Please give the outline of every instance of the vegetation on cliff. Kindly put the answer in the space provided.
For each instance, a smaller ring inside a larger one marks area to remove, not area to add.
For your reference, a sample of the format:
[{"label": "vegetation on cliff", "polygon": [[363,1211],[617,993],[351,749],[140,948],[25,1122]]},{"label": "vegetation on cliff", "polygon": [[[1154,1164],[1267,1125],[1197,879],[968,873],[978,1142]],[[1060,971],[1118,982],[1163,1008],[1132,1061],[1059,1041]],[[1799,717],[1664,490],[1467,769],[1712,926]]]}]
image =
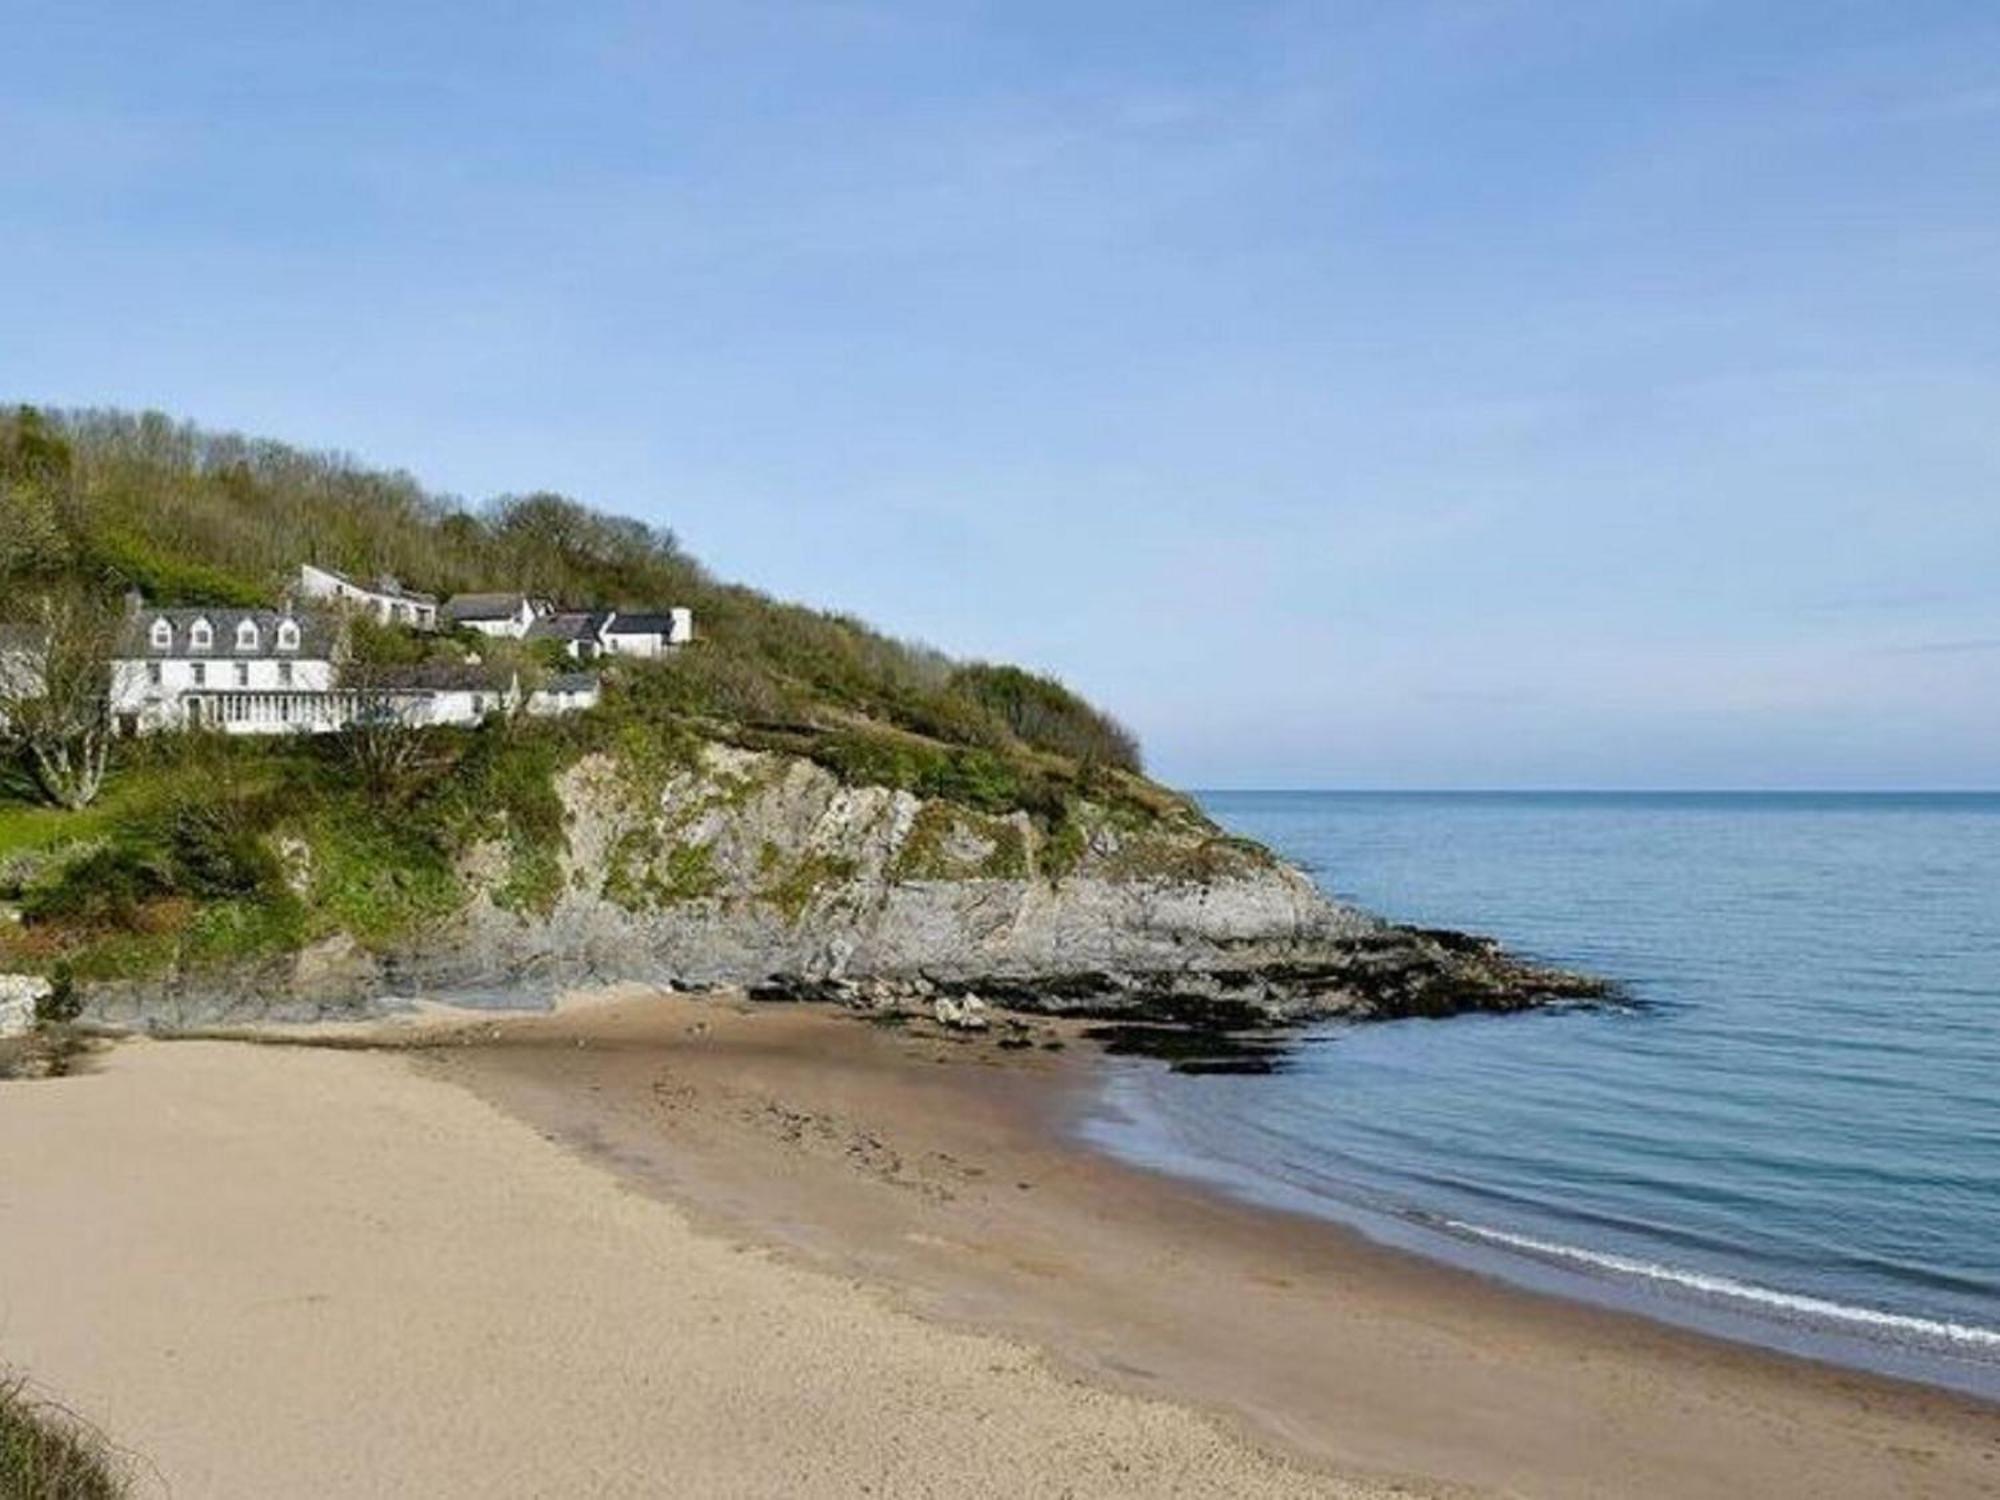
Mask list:
[{"label": "vegetation on cliff", "polygon": [[[0,600],[77,597],[108,603],[132,588],[163,604],[241,604],[275,599],[305,560],[438,593],[513,586],[579,605],[692,605],[701,639],[669,660],[608,666],[602,708],[570,719],[494,721],[476,730],[425,730],[420,752],[385,756],[359,735],[250,741],[186,734],[115,742],[101,799],[80,811],[44,806],[26,760],[0,765],[0,966],[67,970],[84,979],[193,968],[293,950],[334,933],[385,948],[462,908],[470,859],[502,860],[480,884],[503,907],[545,911],[561,893],[565,829],[555,779],[587,754],[607,755],[643,794],[712,742],[807,757],[850,784],[899,788],[991,823],[1025,816],[1046,853],[1041,871],[1057,876],[1082,848],[1084,809],[1133,829],[1164,822],[1211,831],[1186,801],[1143,779],[1133,737],[1056,681],[1011,667],[961,663],[859,624],[712,579],[667,532],[549,495],[504,498],[476,511],[344,458],[196,430],[154,415],[20,411],[0,418]],[[706,888],[699,852],[624,850],[634,903],[696,899]],[[984,863],[961,870],[941,854],[910,876],[1022,874],[1025,864],[1010,833]],[[373,661],[424,648],[390,632],[359,630],[357,653]],[[772,901],[793,906],[804,900],[799,872],[772,879]]]}]

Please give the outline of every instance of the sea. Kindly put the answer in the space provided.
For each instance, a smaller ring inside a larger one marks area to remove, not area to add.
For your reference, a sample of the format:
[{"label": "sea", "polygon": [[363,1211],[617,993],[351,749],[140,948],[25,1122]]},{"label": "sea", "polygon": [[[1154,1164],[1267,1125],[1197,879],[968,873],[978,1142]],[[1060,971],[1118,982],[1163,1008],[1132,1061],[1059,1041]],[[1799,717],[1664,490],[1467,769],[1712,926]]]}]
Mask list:
[{"label": "sea", "polygon": [[1520,953],[1604,975],[1624,992],[1617,1004],[1501,1016],[1330,1025],[1309,1032],[1272,1076],[1184,1076],[1138,1059],[1116,1061],[1082,1132],[1101,1149],[1268,1205],[1339,1221],[1384,1241],[1546,1292],[1597,1302],[1763,1346],[2000,1397],[2000,794],[1691,794],[1203,792],[1199,799],[1215,820],[1296,860],[1332,895],[1400,921],[1490,933]]}]

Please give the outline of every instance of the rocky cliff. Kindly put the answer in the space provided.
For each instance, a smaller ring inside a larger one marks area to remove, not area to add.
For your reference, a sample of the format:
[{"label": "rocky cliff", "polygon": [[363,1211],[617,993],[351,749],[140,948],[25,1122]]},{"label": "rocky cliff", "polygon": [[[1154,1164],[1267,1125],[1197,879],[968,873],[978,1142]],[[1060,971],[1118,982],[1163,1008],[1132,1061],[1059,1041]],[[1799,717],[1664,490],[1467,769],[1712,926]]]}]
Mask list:
[{"label": "rocky cliff", "polygon": [[[1344,1015],[1443,1014],[1466,1009],[1507,1009],[1598,992],[1589,980],[1516,962],[1482,939],[1398,927],[1325,899],[1306,876],[1180,805],[1143,815],[1130,807],[1083,805],[1051,834],[1024,813],[1000,817],[886,788],[848,785],[808,759],[713,744],[649,777],[611,755],[589,755],[560,774],[563,847],[536,851],[547,878],[523,900],[517,849],[498,841],[473,848],[460,873],[471,900],[447,923],[381,952],[336,936],[278,964],[101,988],[91,1008],[104,1020],[211,1021],[246,1013],[295,1016],[352,1008],[388,994],[533,1004],[565,986],[635,980],[683,987],[744,986],[759,995],[830,999],[874,1008],[929,1008],[974,997],[1008,1009],[1226,1027]],[[301,891],[311,888],[311,869],[295,869]]]}]

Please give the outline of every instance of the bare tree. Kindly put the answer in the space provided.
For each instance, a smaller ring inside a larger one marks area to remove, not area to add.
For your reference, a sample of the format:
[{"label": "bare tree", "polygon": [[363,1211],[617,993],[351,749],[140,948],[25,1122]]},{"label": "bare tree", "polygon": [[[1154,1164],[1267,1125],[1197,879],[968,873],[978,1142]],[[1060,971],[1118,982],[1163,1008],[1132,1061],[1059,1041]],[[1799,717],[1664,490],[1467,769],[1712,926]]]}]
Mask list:
[{"label": "bare tree", "polygon": [[356,694],[353,717],[336,741],[340,754],[372,796],[388,800],[399,798],[450,764],[449,747],[422,726],[414,697],[402,684],[409,669],[380,663],[351,661],[341,669],[341,687]]},{"label": "bare tree", "polygon": [[0,636],[0,740],[21,750],[43,792],[55,805],[74,810],[87,806],[99,795],[113,738],[110,706],[111,664],[121,628],[120,615],[77,592],[51,592],[31,601],[27,619]]}]

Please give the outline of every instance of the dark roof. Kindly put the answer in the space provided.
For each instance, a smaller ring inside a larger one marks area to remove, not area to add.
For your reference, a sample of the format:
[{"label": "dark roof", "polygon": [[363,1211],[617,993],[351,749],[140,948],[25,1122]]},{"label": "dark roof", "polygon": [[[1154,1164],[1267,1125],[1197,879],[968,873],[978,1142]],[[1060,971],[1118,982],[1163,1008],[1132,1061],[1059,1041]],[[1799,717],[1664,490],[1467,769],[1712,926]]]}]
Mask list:
[{"label": "dark roof", "polygon": [[389,575],[383,575],[374,583],[364,583],[337,569],[314,563],[310,565],[355,589],[417,604],[435,606],[438,601],[435,595],[405,588],[399,581]]},{"label": "dark roof", "polygon": [[647,613],[622,611],[615,614],[610,625],[610,634],[658,634],[663,636],[671,634],[674,623],[673,616],[667,612]]},{"label": "dark roof", "polygon": [[598,689],[600,680],[597,675],[589,673],[564,673],[550,677],[540,690],[554,694],[576,694],[593,692]]},{"label": "dark roof", "polygon": [[594,640],[608,616],[602,612],[564,612],[538,619],[529,626],[525,638],[529,640]]},{"label": "dark roof", "polygon": [[[329,613],[317,610],[297,610],[290,613],[273,609],[212,608],[204,607],[140,608],[130,615],[119,649],[128,656],[176,656],[237,657],[236,638],[239,625],[247,619],[257,626],[259,639],[255,653],[240,653],[291,658],[330,659],[340,638],[340,623]],[[298,650],[279,653],[276,644],[278,626],[289,618],[301,628]],[[197,649],[192,642],[192,626],[204,619],[214,628],[211,645]],[[154,623],[164,619],[172,628],[171,645],[155,648],[151,640]]]},{"label": "dark roof", "polygon": [[376,668],[367,672],[364,686],[382,690],[451,691],[497,691],[511,687],[516,675],[509,669],[487,663],[429,662]]},{"label": "dark roof", "polygon": [[519,613],[526,599],[525,594],[516,593],[474,593],[453,595],[444,605],[445,614],[455,620],[495,620],[508,618]]}]

